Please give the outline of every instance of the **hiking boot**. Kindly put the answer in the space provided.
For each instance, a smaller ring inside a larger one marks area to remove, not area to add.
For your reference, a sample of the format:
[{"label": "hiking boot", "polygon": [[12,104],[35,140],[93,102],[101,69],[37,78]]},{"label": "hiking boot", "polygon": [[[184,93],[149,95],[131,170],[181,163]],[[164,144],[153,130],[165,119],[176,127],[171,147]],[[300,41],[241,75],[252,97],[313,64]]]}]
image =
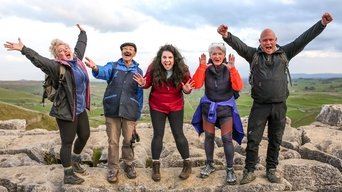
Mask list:
[{"label": "hiking boot", "polygon": [[84,179],[77,176],[74,172],[72,168],[66,168],[68,169],[64,169],[64,184],[80,184],[84,182],[85,181]]},{"label": "hiking boot", "polygon": [[118,169],[110,169],[112,170],[108,170],[107,177],[107,181],[110,183],[114,183],[118,181],[118,176],[117,178],[118,174],[118,171],[119,173]]},{"label": "hiking boot", "polygon": [[71,164],[74,172],[79,173],[85,173],[86,171],[86,169],[85,169],[80,165],[81,161],[81,156],[79,155],[72,154],[71,159]]},{"label": "hiking boot", "polygon": [[227,174],[226,181],[228,185],[235,185],[236,183],[236,175],[235,175],[233,167],[229,167],[228,169],[227,167]]},{"label": "hiking boot", "polygon": [[269,169],[267,170],[266,171],[266,176],[268,180],[272,183],[281,183],[281,178],[277,172],[276,169]]},{"label": "hiking boot", "polygon": [[187,179],[190,175],[192,171],[192,164],[190,160],[184,160],[183,163],[183,168],[179,176],[180,178],[184,180]]},{"label": "hiking boot", "polygon": [[130,164],[132,165],[127,165],[126,162],[124,166],[124,170],[126,174],[126,175],[129,179],[133,179],[136,178],[136,173],[134,165],[134,163]]},{"label": "hiking boot", "polygon": [[243,171],[243,176],[240,182],[240,185],[246,184],[251,182],[256,179],[256,177],[253,172],[249,171],[246,169]]},{"label": "hiking boot", "polygon": [[153,161],[152,174],[152,179],[155,181],[159,181],[161,180],[160,167],[160,161]]},{"label": "hiking boot", "polygon": [[201,170],[200,174],[201,178],[205,178],[209,176],[210,174],[216,170],[214,166],[214,164],[212,161],[211,163],[207,163],[205,167]]}]

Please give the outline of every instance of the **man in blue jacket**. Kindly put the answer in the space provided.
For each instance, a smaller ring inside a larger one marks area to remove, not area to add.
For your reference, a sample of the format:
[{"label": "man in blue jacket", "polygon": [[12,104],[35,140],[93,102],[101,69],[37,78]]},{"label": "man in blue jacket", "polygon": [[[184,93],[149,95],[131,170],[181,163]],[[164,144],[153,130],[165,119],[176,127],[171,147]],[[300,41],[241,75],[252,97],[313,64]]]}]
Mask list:
[{"label": "man in blue jacket", "polygon": [[140,118],[143,102],[143,90],[133,78],[134,74],[138,73],[143,77],[143,72],[138,66],[139,64],[132,59],[136,55],[137,49],[135,43],[124,43],[120,46],[122,57],[117,62],[109,62],[103,66],[96,65],[93,61],[86,57],[86,65],[92,69],[93,76],[98,79],[102,79],[107,81],[108,85],[105,91],[103,102],[104,112],[106,124],[106,128],[108,139],[108,170],[107,181],[111,183],[117,182],[119,169],[119,144],[121,132],[123,136],[122,147],[122,158],[124,161],[124,170],[128,178],[132,179],[136,177],[136,172],[134,168],[134,153],[131,145],[131,141],[136,122]]}]

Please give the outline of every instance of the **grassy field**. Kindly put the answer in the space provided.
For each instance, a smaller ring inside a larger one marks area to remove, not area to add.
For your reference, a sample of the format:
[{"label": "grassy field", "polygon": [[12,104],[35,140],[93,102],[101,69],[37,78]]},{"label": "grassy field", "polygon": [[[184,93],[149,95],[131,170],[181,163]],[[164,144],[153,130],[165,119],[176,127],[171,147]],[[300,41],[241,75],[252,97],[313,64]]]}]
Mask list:
[{"label": "grassy field", "polygon": [[[50,129],[57,129],[53,119],[47,116],[51,106],[51,102],[47,101],[43,107],[41,102],[42,88],[42,82],[36,81],[0,81],[0,120],[4,120],[16,118],[24,118],[28,120],[29,124],[29,128],[33,128],[40,127]],[[334,79],[297,79],[293,80],[293,86],[290,86],[290,95],[287,101],[288,107],[288,111],[287,115],[291,118],[293,127],[309,124],[314,121],[320,111],[323,104],[335,104],[342,103],[342,78]],[[106,87],[106,82],[91,82],[91,110],[88,114],[92,128],[104,124],[102,101],[103,94]],[[203,89],[199,90],[195,90],[190,94],[185,96],[185,113],[184,122],[190,123],[192,115],[198,104],[200,98],[203,94]],[[252,102],[249,91],[250,89],[247,83],[245,83],[246,87],[241,93],[240,97],[237,101],[238,105],[238,109],[242,117],[248,116]],[[147,122],[150,121],[148,107],[148,95],[150,90],[144,90],[144,107],[141,121]],[[27,115],[31,113],[31,116]]]}]

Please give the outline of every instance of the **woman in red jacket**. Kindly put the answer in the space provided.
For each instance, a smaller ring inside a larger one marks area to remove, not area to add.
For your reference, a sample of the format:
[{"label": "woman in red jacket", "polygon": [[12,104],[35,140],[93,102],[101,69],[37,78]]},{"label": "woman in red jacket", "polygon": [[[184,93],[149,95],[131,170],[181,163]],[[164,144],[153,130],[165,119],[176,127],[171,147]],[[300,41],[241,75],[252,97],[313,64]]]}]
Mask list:
[{"label": "woman in red jacket", "polygon": [[193,85],[188,67],[184,62],[184,60],[177,48],[168,44],[161,47],[153,61],[148,68],[144,78],[138,74],[135,75],[135,80],[145,89],[152,87],[149,97],[150,114],[153,128],[153,136],[151,145],[152,151],[153,168],[152,173],[152,179],[155,181],[160,181],[161,177],[160,172],[160,155],[162,151],[163,139],[165,128],[166,119],[167,117],[175,140],[177,148],[183,159],[183,169],[179,176],[182,179],[187,179],[191,173],[191,165],[188,142],[184,134],[183,129],[184,103],[183,93],[188,94],[190,93]]}]

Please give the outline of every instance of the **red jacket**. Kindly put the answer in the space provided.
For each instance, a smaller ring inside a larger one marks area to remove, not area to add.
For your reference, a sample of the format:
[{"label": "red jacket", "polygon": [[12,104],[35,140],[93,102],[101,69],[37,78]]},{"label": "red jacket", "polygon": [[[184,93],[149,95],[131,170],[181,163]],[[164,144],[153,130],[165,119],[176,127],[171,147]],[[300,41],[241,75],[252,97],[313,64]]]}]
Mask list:
[{"label": "red jacket", "polygon": [[[154,84],[153,83],[153,78],[151,73],[152,65],[150,65],[147,70],[146,75],[145,73],[146,82],[145,86],[143,88],[145,89],[151,87],[151,89],[149,97],[149,105],[151,109],[161,112],[166,113],[183,110],[184,106],[184,101],[182,88],[182,84],[179,84],[177,88],[174,87],[170,84],[163,84],[162,86],[158,86]],[[189,71],[186,76],[186,78],[183,82],[184,84],[191,78],[190,73]]]}]

